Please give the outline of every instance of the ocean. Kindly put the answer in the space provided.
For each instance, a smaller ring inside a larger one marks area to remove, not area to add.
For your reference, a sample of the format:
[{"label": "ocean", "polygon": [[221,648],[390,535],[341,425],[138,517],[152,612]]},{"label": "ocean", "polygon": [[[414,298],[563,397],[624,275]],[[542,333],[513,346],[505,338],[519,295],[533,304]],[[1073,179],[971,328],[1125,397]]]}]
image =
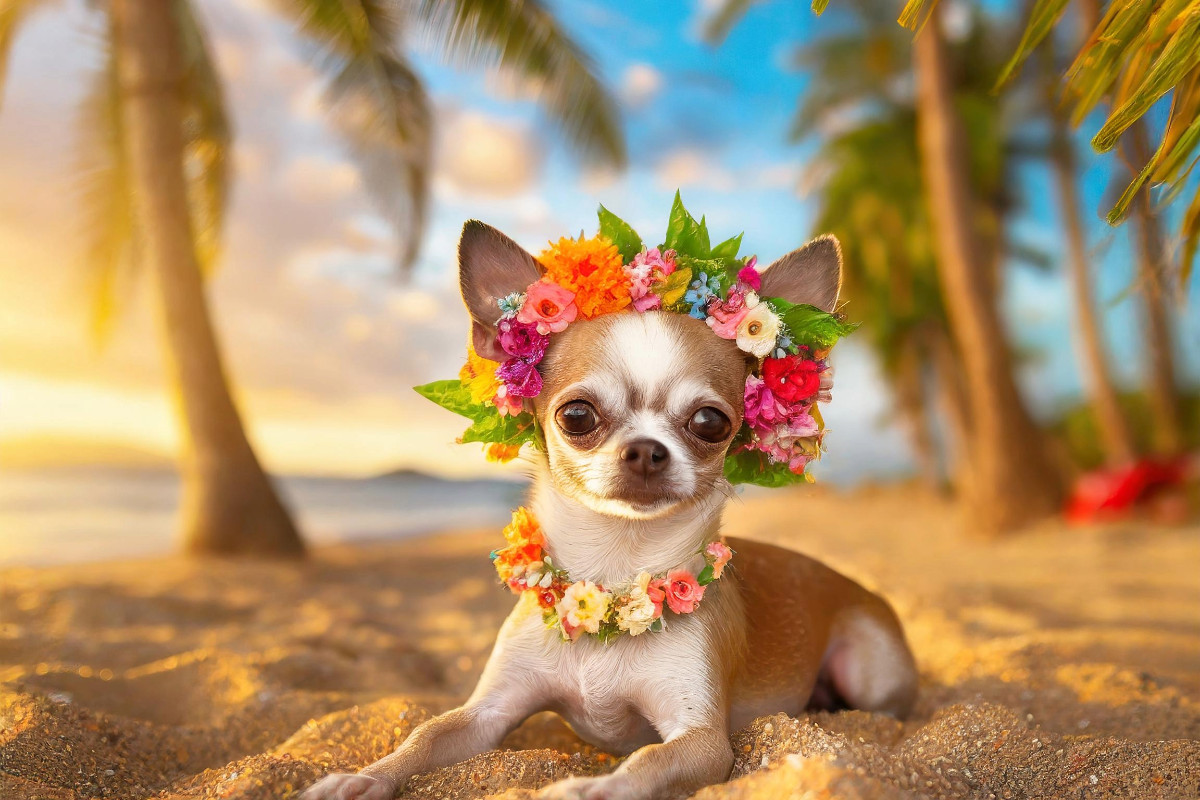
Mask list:
[{"label": "ocean", "polygon": [[[58,564],[163,555],[176,551],[177,509],[180,494],[179,477],[169,470],[88,467],[18,470],[0,470],[0,566]],[[400,472],[373,478],[283,477],[277,481],[308,542],[315,544],[405,537],[455,528],[501,526],[507,522],[511,508],[520,503],[527,486],[520,482],[489,480],[448,480],[418,473]]]}]

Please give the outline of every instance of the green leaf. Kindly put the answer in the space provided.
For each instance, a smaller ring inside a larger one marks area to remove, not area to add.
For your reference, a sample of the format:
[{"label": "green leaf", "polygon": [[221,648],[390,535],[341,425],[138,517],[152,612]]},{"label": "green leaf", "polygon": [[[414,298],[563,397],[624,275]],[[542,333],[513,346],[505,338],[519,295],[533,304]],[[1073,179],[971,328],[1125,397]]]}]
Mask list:
[{"label": "green leaf", "polygon": [[455,413],[475,420],[485,407],[473,401],[467,388],[459,379],[437,381],[423,385],[414,387],[416,392],[442,407]]},{"label": "green leaf", "polygon": [[675,250],[678,255],[701,259],[707,259],[711,257],[710,239],[705,220],[696,221],[684,206],[679,191],[677,190],[670,215],[663,247]]},{"label": "green leaf", "polygon": [[820,16],[827,8],[829,0],[812,0],[811,9],[815,15]]},{"label": "green leaf", "polygon": [[832,347],[838,340],[852,332],[858,327],[857,323],[848,323],[839,315],[830,313],[806,304],[792,304],[777,298],[771,298],[769,302],[789,330],[793,342],[799,345],[805,345],[815,349],[822,350]]},{"label": "green leaf", "polygon": [[712,564],[707,564],[697,576],[698,585],[705,586],[712,582],[714,578],[713,577],[714,570]]},{"label": "green leaf", "polygon": [[785,463],[771,463],[765,454],[759,451],[742,451],[726,457],[724,465],[724,475],[731,484],[751,484],[772,488],[808,482],[808,478],[803,474],[792,473]]},{"label": "green leaf", "polygon": [[601,205],[598,212],[599,220],[599,233],[617,246],[623,260],[628,264],[644,247],[642,239],[629,224]]},{"label": "green leaf", "polygon": [[713,247],[710,254],[711,258],[725,260],[736,260],[740,248],[744,233],[739,234],[724,241]]},{"label": "green leaf", "polygon": [[493,409],[486,409],[487,413],[480,414],[460,438],[460,442],[465,443],[475,442],[519,445],[536,440],[536,431],[532,415],[525,413],[515,416],[502,416]]}]

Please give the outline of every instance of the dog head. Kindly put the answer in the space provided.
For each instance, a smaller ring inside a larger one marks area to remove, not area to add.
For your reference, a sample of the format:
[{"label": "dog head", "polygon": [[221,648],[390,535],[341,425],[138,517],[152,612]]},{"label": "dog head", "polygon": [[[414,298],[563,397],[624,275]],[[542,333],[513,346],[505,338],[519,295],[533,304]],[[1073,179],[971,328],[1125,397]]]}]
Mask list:
[{"label": "dog head", "polygon": [[[635,519],[661,517],[726,487],[723,472],[725,455],[742,422],[745,379],[754,364],[735,342],[715,336],[703,321],[678,313],[628,311],[571,323],[563,333],[554,334],[539,368],[545,385],[531,406],[544,434],[548,473],[556,491],[602,514]],[[523,290],[542,276],[537,260],[505,235],[474,220],[465,226],[459,250],[461,291],[472,320],[472,340],[477,354],[500,362],[507,357],[497,342],[498,299]],[[840,286],[841,264],[839,247],[834,237],[821,237],[779,259],[763,271],[761,295],[834,310]]]}]

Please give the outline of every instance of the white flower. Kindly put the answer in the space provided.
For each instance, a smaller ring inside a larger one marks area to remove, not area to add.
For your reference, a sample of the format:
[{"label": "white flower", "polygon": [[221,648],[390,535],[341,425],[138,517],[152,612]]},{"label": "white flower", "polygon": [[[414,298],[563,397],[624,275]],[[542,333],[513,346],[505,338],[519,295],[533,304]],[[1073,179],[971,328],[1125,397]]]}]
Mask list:
[{"label": "white flower", "polygon": [[760,358],[769,355],[774,348],[781,326],[781,321],[772,311],[767,303],[758,303],[749,310],[738,324],[736,334],[736,343],[741,350]]},{"label": "white flower", "polygon": [[626,631],[635,636],[648,630],[661,613],[661,606],[656,606],[647,593],[647,587],[651,578],[649,573],[643,572],[638,575],[636,584],[620,605],[617,611],[617,622],[619,628]]}]

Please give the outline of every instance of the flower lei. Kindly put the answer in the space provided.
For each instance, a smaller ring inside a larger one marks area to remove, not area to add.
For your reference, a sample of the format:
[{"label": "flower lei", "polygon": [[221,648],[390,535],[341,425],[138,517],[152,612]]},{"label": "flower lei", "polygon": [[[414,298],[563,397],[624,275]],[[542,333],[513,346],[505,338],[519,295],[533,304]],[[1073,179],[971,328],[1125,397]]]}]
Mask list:
[{"label": "flower lei", "polygon": [[677,615],[692,614],[702,601],[707,586],[721,577],[734,552],[722,542],[712,542],[697,553],[705,558],[706,565],[697,575],[683,568],[655,574],[643,571],[631,580],[608,588],[586,580],[572,581],[568,573],[554,564],[552,558],[544,549],[544,538],[540,525],[527,508],[519,507],[513,513],[511,522],[503,531],[508,545],[490,554],[500,579],[515,593],[531,593],[543,611],[543,619],[547,627],[558,630],[564,640],[574,641],[586,634],[606,643],[623,634],[637,636],[647,631],[658,632],[667,628],[664,608]]},{"label": "flower lei", "polygon": [[676,193],[664,243],[649,249],[629,225],[601,205],[597,236],[561,239],[537,257],[545,274],[524,291],[498,300],[497,341],[508,357],[502,364],[482,358],[468,345],[467,361],[456,380],[439,381],[415,388],[425,397],[473,421],[459,442],[484,442],[489,460],[504,462],[516,457],[523,443],[541,447],[541,434],[524,400],[538,396],[543,384],[538,368],[551,337],[575,322],[611,313],[664,311],[686,314],[706,322],[716,335],[735,341],[740,349],[759,360],[759,367],[746,378],[743,425],[733,439],[723,468],[728,481],[775,487],[810,479],[805,467],[823,451],[824,422],[816,405],[829,397],[822,387],[829,349],[856,326],[815,307],[758,295],[762,285],[756,257],[739,257],[741,234],[711,246],[706,223],[691,216]]}]

